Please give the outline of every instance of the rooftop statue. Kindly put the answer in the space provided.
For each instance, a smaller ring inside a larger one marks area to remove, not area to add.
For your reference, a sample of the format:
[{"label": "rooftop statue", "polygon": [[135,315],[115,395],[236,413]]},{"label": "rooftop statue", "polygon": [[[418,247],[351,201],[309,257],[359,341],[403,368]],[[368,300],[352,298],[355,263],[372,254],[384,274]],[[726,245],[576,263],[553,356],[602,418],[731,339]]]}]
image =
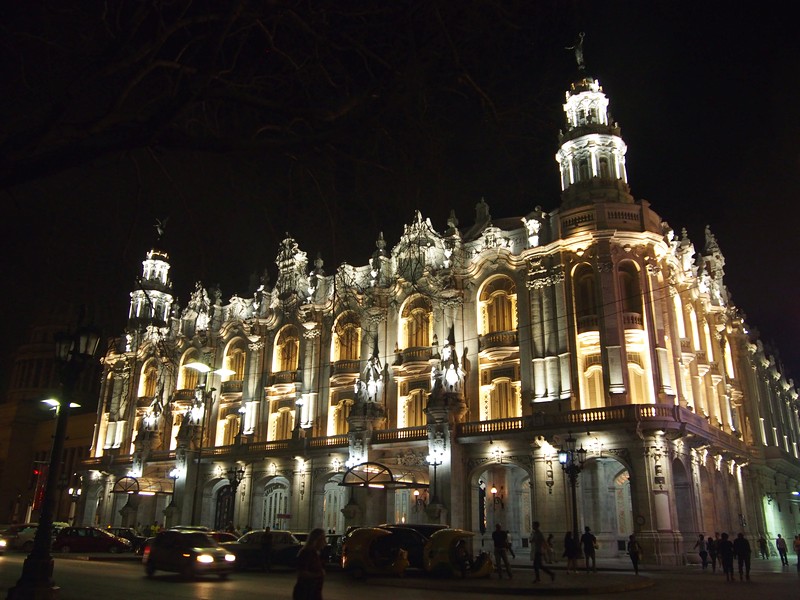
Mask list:
[{"label": "rooftop statue", "polygon": [[574,45],[570,47],[566,47],[565,49],[574,51],[576,61],[579,71],[585,71],[585,66],[583,48],[583,43],[585,35],[585,32],[580,32],[578,39]]}]

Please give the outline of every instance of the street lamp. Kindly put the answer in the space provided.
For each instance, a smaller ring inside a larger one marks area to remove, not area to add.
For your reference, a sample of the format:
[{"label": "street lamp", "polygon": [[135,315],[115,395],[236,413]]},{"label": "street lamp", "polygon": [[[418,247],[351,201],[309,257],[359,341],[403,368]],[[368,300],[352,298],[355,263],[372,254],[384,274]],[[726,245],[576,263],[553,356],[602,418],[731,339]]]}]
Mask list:
[{"label": "street lamp", "polygon": [[503,501],[504,497],[502,485],[498,494],[498,489],[493,485],[490,491],[492,495],[493,501],[493,509],[496,510],[498,505],[504,510],[504,503]]},{"label": "street lamp", "polygon": [[56,357],[59,367],[59,376],[62,392],[57,411],[57,418],[41,512],[32,550],[24,562],[22,574],[16,585],[9,589],[8,600],[58,598],[60,588],[56,586],[53,577],[53,559],[50,553],[54,508],[65,440],[71,400],[81,373],[94,356],[100,341],[100,333],[94,327],[80,327],[77,331],[70,333],[59,333],[55,335]]},{"label": "street lamp", "polygon": [[578,535],[577,496],[576,488],[578,476],[582,469],[585,462],[587,452],[582,446],[576,450],[576,441],[569,432],[563,448],[558,454],[561,467],[568,477],[571,489],[572,505],[573,537],[574,542],[577,543]]},{"label": "street lamp", "polygon": [[432,494],[430,504],[435,505],[440,504],[437,493],[438,492],[437,485],[437,467],[443,464],[443,461],[439,455],[429,454],[426,458],[427,463],[434,468],[434,474]]},{"label": "street lamp", "polygon": [[227,477],[232,489],[232,500],[230,506],[230,512],[228,522],[233,523],[234,522],[235,512],[236,492],[240,484],[243,480],[245,473],[244,469],[237,464],[227,470]]},{"label": "street lamp", "polygon": [[229,375],[235,372],[228,369],[223,369],[213,370],[207,365],[201,362],[194,362],[184,365],[184,367],[193,369],[199,372],[203,376],[198,382],[195,392],[202,395],[202,403],[198,406],[192,408],[200,413],[199,417],[201,425],[200,438],[198,443],[196,469],[194,487],[192,498],[191,524],[196,524],[196,516],[197,500],[203,449],[206,424],[206,420],[209,416],[211,406],[214,400],[213,395],[215,388],[207,389],[208,375],[210,373],[221,375]]},{"label": "street lamp", "polygon": [[68,519],[67,519],[71,526],[75,524],[75,517],[77,506],[77,504],[80,499],[82,491],[81,487],[70,487],[67,491],[70,498],[70,509]]}]

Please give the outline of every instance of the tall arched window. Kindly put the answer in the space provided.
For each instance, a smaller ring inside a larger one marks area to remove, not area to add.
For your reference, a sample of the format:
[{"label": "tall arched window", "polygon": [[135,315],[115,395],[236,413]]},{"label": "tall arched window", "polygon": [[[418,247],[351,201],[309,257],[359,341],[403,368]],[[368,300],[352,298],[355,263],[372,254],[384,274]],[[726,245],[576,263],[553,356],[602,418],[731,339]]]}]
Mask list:
[{"label": "tall arched window", "polygon": [[139,388],[139,392],[138,396],[141,398],[146,397],[154,397],[156,393],[157,385],[158,371],[155,360],[151,359],[145,363],[142,372]]},{"label": "tall arched window", "polygon": [[504,378],[495,380],[492,384],[491,393],[491,419],[502,419],[520,416],[520,407],[515,388],[509,379]]},{"label": "tall arched window", "polygon": [[415,389],[410,392],[407,398],[406,405],[406,427],[412,427],[421,426],[426,424],[425,407],[425,398],[427,394],[425,390],[419,389]]},{"label": "tall arched window", "polygon": [[357,316],[353,312],[348,312],[343,314],[338,318],[334,327],[333,346],[333,353],[332,360],[336,361],[343,360],[360,360],[361,328]]},{"label": "tall arched window", "polygon": [[575,294],[575,310],[577,318],[597,316],[597,307],[594,270],[588,264],[584,264],[577,267],[574,272],[573,278]]},{"label": "tall arched window", "polygon": [[292,435],[294,417],[294,413],[289,409],[281,409],[275,417],[274,436],[274,440],[290,439]]},{"label": "tall arched window", "polygon": [[185,365],[199,361],[197,352],[194,349],[185,353],[181,360],[181,367],[178,374],[178,389],[195,389],[199,382],[199,372],[195,369],[186,367]]},{"label": "tall arched window", "polygon": [[501,276],[488,281],[482,288],[479,300],[481,304],[480,308],[482,320],[480,324],[481,334],[506,331],[515,331],[517,327],[517,302],[516,287],[513,281],[509,277]]},{"label": "tall arched window", "polygon": [[676,322],[679,338],[687,338],[682,301],[679,294],[676,291],[673,295],[673,300]]},{"label": "tall arched window", "polygon": [[348,420],[353,403],[351,399],[343,399],[333,408],[335,415],[335,428],[334,435],[338,435],[347,434],[349,430]]},{"label": "tall arched window", "polygon": [[423,347],[430,346],[431,331],[432,323],[432,307],[430,302],[426,297],[418,296],[407,302],[402,312],[403,341],[406,348]]},{"label": "tall arched window", "polygon": [[273,370],[276,372],[289,371],[297,371],[299,363],[299,335],[296,327],[292,325],[288,325],[282,329],[276,339],[275,346],[275,351],[273,363]]},{"label": "tall arched window", "polygon": [[345,519],[342,510],[345,506],[347,502],[347,488],[339,485],[341,479],[341,475],[337,475],[334,479],[329,480],[324,487],[323,512],[323,526],[326,531],[332,531],[335,533],[343,533],[345,530]]},{"label": "tall arched window", "polygon": [[583,405],[583,409],[596,408],[604,407],[603,377],[602,368],[598,366],[593,366],[586,371],[585,376],[585,385],[586,397],[584,400]]},{"label": "tall arched window", "polygon": [[266,486],[264,492],[264,501],[262,519],[264,526],[277,530],[284,529],[287,523],[280,515],[287,515],[290,511],[290,497],[288,485],[282,481],[273,481]]},{"label": "tall arched window", "polygon": [[242,341],[238,341],[229,347],[225,361],[226,368],[235,372],[224,378],[227,380],[236,381],[240,381],[244,380],[245,367],[246,361],[246,350]]},{"label": "tall arched window", "polygon": [[624,313],[635,313],[641,315],[643,307],[640,283],[639,278],[639,271],[631,261],[625,261],[619,265],[619,284],[622,309]]}]

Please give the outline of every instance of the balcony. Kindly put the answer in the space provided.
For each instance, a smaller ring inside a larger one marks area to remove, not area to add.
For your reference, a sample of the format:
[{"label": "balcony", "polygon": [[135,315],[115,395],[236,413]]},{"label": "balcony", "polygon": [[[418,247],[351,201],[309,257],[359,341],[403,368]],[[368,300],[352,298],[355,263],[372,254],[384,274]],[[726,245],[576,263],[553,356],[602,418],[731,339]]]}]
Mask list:
[{"label": "balcony", "polygon": [[630,312],[626,312],[622,314],[623,324],[623,328],[626,330],[632,329],[643,330],[644,328],[643,319],[641,314],[637,313]]},{"label": "balcony", "polygon": [[360,360],[338,360],[333,363],[332,375],[351,374],[356,374],[360,372]]},{"label": "balcony", "polygon": [[427,346],[423,347],[413,347],[402,350],[402,356],[403,364],[418,362],[427,362],[431,359],[432,355],[431,347]]},{"label": "balcony", "polygon": [[173,401],[178,402],[190,402],[194,399],[195,395],[195,389],[194,388],[190,389],[184,389],[176,390],[173,396]]},{"label": "balcony", "polygon": [[519,345],[518,340],[518,335],[517,331],[501,331],[499,332],[492,332],[480,337],[479,340],[479,350],[483,351],[494,348],[512,347],[516,347]]},{"label": "balcony", "polygon": [[243,390],[243,380],[229,380],[221,383],[221,392],[223,395],[232,394],[241,394]]},{"label": "balcony", "polygon": [[298,374],[296,370],[292,370],[290,371],[280,371],[273,374],[271,378],[271,385],[280,385],[291,384],[297,381]]}]

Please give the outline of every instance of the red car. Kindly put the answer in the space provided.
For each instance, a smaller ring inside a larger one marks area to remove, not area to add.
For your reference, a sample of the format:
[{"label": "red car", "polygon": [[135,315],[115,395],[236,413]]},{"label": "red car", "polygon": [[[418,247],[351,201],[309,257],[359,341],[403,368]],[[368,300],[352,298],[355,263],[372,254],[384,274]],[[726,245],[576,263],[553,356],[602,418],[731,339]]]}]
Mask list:
[{"label": "red car", "polygon": [[53,550],[66,553],[73,552],[108,552],[115,553],[132,551],[131,542],[95,527],[66,527],[60,530],[52,546]]}]

